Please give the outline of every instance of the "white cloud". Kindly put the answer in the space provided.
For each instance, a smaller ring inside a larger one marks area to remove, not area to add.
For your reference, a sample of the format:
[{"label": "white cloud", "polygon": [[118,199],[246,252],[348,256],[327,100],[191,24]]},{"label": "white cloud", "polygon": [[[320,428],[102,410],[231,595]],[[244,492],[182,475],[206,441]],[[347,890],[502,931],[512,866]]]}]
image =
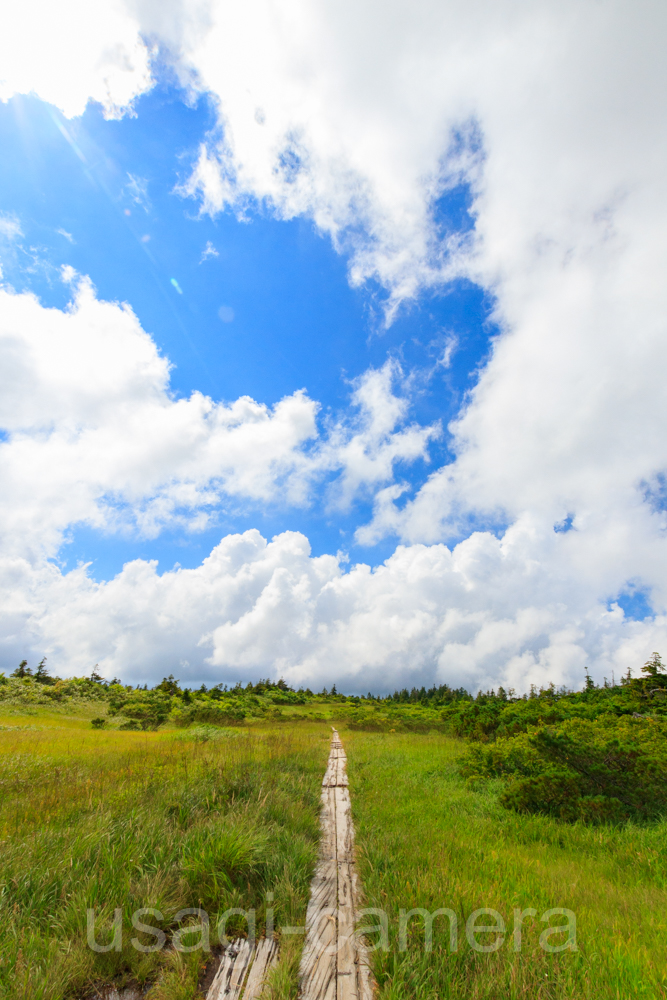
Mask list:
[{"label": "white cloud", "polygon": [[206,244],[205,248],[202,252],[200,262],[201,263],[212,257],[219,257],[219,251],[215,247],[209,239]]},{"label": "white cloud", "polygon": [[101,0],[93,4],[83,0],[66,0],[57,4],[36,0],[26,0],[22,3],[4,5],[0,21],[0,100],[6,100],[17,93],[32,93],[57,107],[68,117],[81,115],[89,98],[101,103],[107,117],[118,117],[129,108],[136,97],[147,90],[152,84],[148,50],[141,39],[139,24],[123,5],[112,0]]},{"label": "white cloud", "polygon": [[[489,2],[390,4],[383,9],[381,28],[374,5],[309,5],[294,0],[269,7],[257,2],[239,11],[214,3],[211,26],[187,55],[201,82],[218,96],[223,133],[204,146],[190,188],[211,212],[228,205],[242,211],[252,198],[267,202],[283,217],[305,212],[350,255],[352,281],[374,276],[389,290],[391,306],[454,273],[467,274],[496,296],[495,318],[502,332],[477,386],[451,429],[456,460],[440,471],[401,509],[395,502],[405,491],[393,481],[376,493],[376,517],[356,535],[366,543],[393,532],[408,542],[432,542],[468,534],[476,522],[536,525],[531,560],[562,575],[573,592],[580,577],[600,600],[617,593],[627,579],[639,579],[650,589],[656,610],[667,607],[663,515],[644,502],[645,488],[667,470],[664,424],[665,316],[667,312],[667,181],[665,176],[667,67],[660,42],[667,18],[664,6],[648,0],[630,9],[622,3]],[[475,230],[471,237],[437,239],[431,212],[434,196],[458,180],[470,183]],[[541,542],[570,511],[576,516],[562,552]]]},{"label": "white cloud", "polygon": [[[664,648],[667,626],[665,616],[646,623],[626,621],[618,608],[609,611],[594,599],[586,584],[552,579],[553,567],[534,563],[534,530],[525,526],[513,529],[503,540],[478,532],[451,550],[443,545],[401,547],[377,570],[359,564],[344,574],[335,556],[311,557],[306,537],[289,531],[267,543],[256,530],[225,537],[201,566],[158,574],[156,564],[136,559],[109,583],[94,583],[81,568],[63,576],[53,564],[34,569],[21,559],[3,559],[0,581],[5,657],[48,654],[52,666],[85,672],[97,661],[108,677],[116,674],[134,680],[156,680],[172,670],[185,682],[247,679],[265,675],[283,676],[294,684],[333,684],[348,690],[386,690],[406,683],[439,681],[476,688],[501,683],[522,690],[531,683],[581,683],[586,668],[599,678],[636,669],[654,648]],[[541,540],[553,549],[562,543],[551,538]]]},{"label": "white cloud", "polygon": [[406,426],[407,403],[393,393],[389,369],[369,373],[356,384],[352,402],[361,410],[358,420],[333,419],[322,437],[316,424],[318,405],[302,389],[280,400],[272,409],[246,396],[229,403],[216,402],[196,391],[187,399],[174,399],[169,390],[169,366],[128,306],[98,300],[90,282],[64,267],[62,277],[73,285],[74,299],[66,311],[44,308],[34,296],[0,291],[0,427],[8,433],[0,448],[3,489],[0,499],[0,535],[6,552],[54,555],[68,526],[82,522],[107,530],[133,527],[152,537],[166,525],[202,529],[225,497],[257,503],[310,504],[319,481],[332,476],[340,478],[342,494],[349,505],[355,495],[392,479],[394,461],[422,458],[432,430]]},{"label": "white cloud", "polygon": [[396,362],[388,361],[378,370],[370,369],[355,381],[351,401],[358,411],[357,419],[331,425],[328,441],[321,448],[320,464],[323,468],[342,469],[342,474],[333,487],[330,498],[332,506],[347,509],[362,487],[373,494],[380,485],[392,481],[396,462],[405,461],[411,463],[418,459],[429,461],[428,442],[441,436],[439,421],[425,428],[415,423],[397,430],[406,421],[409,410],[408,396],[394,394],[394,384],[401,381],[402,371]]},{"label": "white cloud", "polygon": [[642,294],[649,254],[635,251],[632,255],[606,255],[607,260],[573,260],[567,268],[544,279],[536,276],[532,294],[516,305],[514,328],[496,343],[493,358],[482,375],[467,407],[452,425],[457,462],[437,472],[401,514],[383,508],[374,527],[382,534],[381,521],[407,538],[434,539],[458,529],[461,514],[498,512],[509,521],[530,511],[553,524],[573,512],[577,529],[588,532],[614,519],[622,532],[642,522],[660,538],[662,523],[643,501],[647,484],[667,468],[667,446],[664,435],[664,368],[667,363],[666,331],[657,307],[667,308],[667,293]]},{"label": "white cloud", "polygon": [[13,240],[23,235],[19,219],[14,214],[6,213],[0,213],[0,235],[8,240]]},{"label": "white cloud", "polygon": [[[144,36],[167,47],[184,83],[215,96],[224,133],[204,145],[191,185],[212,212],[230,204],[241,212],[249,201],[266,201],[283,217],[306,213],[350,255],[353,281],[375,277],[390,290],[393,304],[456,273],[472,273],[499,291],[503,319],[510,282],[529,284],[536,261],[563,261],[572,250],[597,247],[616,231],[622,247],[635,221],[659,242],[663,223],[650,212],[664,197],[663,165],[666,140],[663,106],[667,73],[661,43],[667,15],[658,0],[641,0],[636,4],[541,0],[451,0],[447,2],[387,0],[380,15],[376,5],[325,2],[314,8],[305,0],[251,0],[239,6],[220,0],[130,0],[91,5],[73,0],[54,5],[28,0],[4,13],[0,60],[5,80],[3,94],[34,92],[72,115],[80,113],[89,97],[102,101],[110,114],[121,113],[152,84]],[[455,231],[442,235],[433,222],[434,199],[462,180],[473,184],[476,231],[472,244]]]},{"label": "white cloud", "polygon": [[[318,405],[300,390],[269,408],[245,396],[231,403],[217,403],[195,391],[188,399],[174,399],[169,392],[169,366],[127,305],[99,301],[90,282],[66,266],[62,276],[74,289],[69,309],[46,308],[32,295],[0,291],[0,475],[4,486],[0,499],[0,631],[4,664],[20,649],[43,648],[56,670],[86,669],[90,656],[113,673],[124,673],[130,634],[140,632],[133,655],[133,667],[149,675],[176,651],[198,673],[216,671],[218,662],[244,672],[251,659],[294,678],[305,677],[314,660],[317,635],[330,630],[332,657],[340,647],[339,624],[326,618],[327,586],[342,578],[335,557],[310,558],[308,542],[301,534],[286,533],[267,546],[256,531],[224,539],[200,568],[157,575],[155,565],[135,560],[108,584],[93,583],[83,566],[66,574],[52,562],[69,527],[83,523],[104,531],[123,530],[153,536],[165,526],[199,530],[224,500],[310,504],[323,480],[329,483],[332,503],[349,506],[355,496],[392,480],[394,462],[425,458],[428,441],[439,429],[406,425],[409,405],[400,394],[403,377],[396,363],[369,371],[352,385],[352,417],[330,419],[321,435],[316,422]],[[241,647],[251,618],[261,619],[261,629],[245,653]],[[272,638],[280,628],[287,630],[278,656]],[[362,598],[344,594],[341,614]],[[356,568],[352,579],[362,583],[368,570]],[[363,666],[364,654],[358,654],[350,677]]]},{"label": "white cloud", "polygon": [[[195,619],[190,632],[174,611],[174,634],[183,635],[183,658],[196,662],[195,645],[231,669],[253,671],[250,661],[277,667],[276,646],[286,675],[339,677],[342,662],[365,677],[402,677],[423,667],[448,678],[579,677],[583,662],[607,669],[636,663],[664,643],[664,621],[628,622],[605,604],[632,578],[651,588],[651,602],[661,616],[667,606],[664,515],[644,502],[645,484],[658,481],[666,469],[663,375],[667,268],[667,63],[662,49],[667,12],[656,0],[391,0],[381,9],[374,4],[252,0],[245,4],[136,1],[122,9],[97,5],[93,14],[69,1],[40,21],[32,4],[12,15],[3,93],[32,90],[72,114],[81,112],[88,95],[116,114],[149,85],[147,51],[138,39],[138,28],[170,45],[182,79],[198,91],[209,90],[218,102],[221,130],[204,144],[189,189],[212,212],[231,206],[239,214],[258,202],[285,218],[304,213],[349,256],[352,282],[376,278],[389,294],[389,311],[455,274],[468,275],[494,296],[500,335],[476,389],[452,427],[455,458],[401,508],[394,502],[405,492],[393,479],[394,462],[424,454],[429,429],[407,427],[404,397],[386,388],[390,374],[369,372],[355,390],[356,418],[318,442],[307,437],[316,405],[305,396],[289,397],[287,412],[269,411],[253,400],[222,406],[202,398],[169,399],[165,363],[147,349],[148,383],[157,379],[150,411],[161,430],[180,421],[200,435],[195,472],[180,457],[160,459],[152,443],[149,460],[132,438],[134,403],[120,408],[133,448],[122,449],[108,481],[96,469],[96,450],[75,452],[90,457],[68,465],[72,440],[82,449],[89,435],[62,417],[69,436],[59,427],[17,431],[27,467],[35,469],[35,500],[26,480],[15,494],[15,538],[29,523],[52,525],[55,537],[72,520],[108,521],[99,493],[119,482],[148,530],[183,510],[204,512],[216,464],[206,458],[212,412],[225,441],[256,433],[285,441],[278,472],[231,461],[222,473],[225,490],[262,498],[276,481],[288,481],[301,499],[327,470],[342,469],[328,501],[343,504],[357,491],[371,488],[377,516],[358,536],[368,542],[392,531],[409,543],[375,574],[361,567],[339,577],[331,562],[308,559],[301,536],[284,536],[266,548],[255,538],[221,545],[247,554],[219,577],[221,591],[208,581],[219,550],[201,569],[157,577],[152,567],[136,562],[112,583],[93,586],[82,574],[60,578],[54,568],[27,582],[7,608],[30,608],[30,626],[55,643],[70,618],[58,606],[87,608],[76,628],[95,620],[100,635],[122,644],[113,621],[140,623],[158,650],[159,628],[147,628],[166,593],[228,593],[238,602]],[[468,182],[473,198],[474,233],[437,232],[433,200],[454,184]],[[473,533],[450,553],[439,543],[490,519],[511,525],[500,541],[488,532]],[[117,39],[129,57],[105,80],[99,57]],[[61,641],[74,659],[93,656],[93,628],[75,640]],[[39,464],[48,444],[65,457],[45,463],[49,489],[39,486]],[[560,535],[552,525],[574,514],[574,529]],[[73,394],[75,414],[87,398],[78,388]]]},{"label": "white cloud", "polygon": [[[430,219],[433,199],[459,181],[476,156],[465,138],[453,148],[451,130],[455,124],[461,134],[474,132],[432,95],[440,83],[430,72],[443,54],[426,53],[426,71],[414,72],[425,53],[415,53],[405,36],[404,14],[396,5],[382,25],[382,45],[378,45],[377,9],[370,4],[349,8],[326,4],[315,9],[299,0],[274,6],[262,0],[240,7],[214,2],[208,10],[208,26],[189,47],[181,48],[181,65],[190,67],[200,88],[209,89],[218,97],[222,134],[202,146],[197,167],[185,190],[202,198],[204,209],[214,213],[229,205],[242,214],[255,201],[268,203],[283,219],[307,213],[337,246],[351,255],[351,279],[355,284],[374,276],[391,291],[395,303],[457,271],[462,237],[453,231],[444,241],[436,238]],[[435,23],[441,37],[448,31],[436,9],[421,7],[419,33],[426,36]]]},{"label": "white cloud", "polygon": [[[230,205],[242,211],[250,199],[267,202],[283,217],[306,213],[350,255],[353,282],[375,277],[388,288],[395,303],[455,273],[473,273],[489,283],[516,276],[549,249],[560,259],[573,248],[597,246],[623,217],[636,217],[663,192],[665,63],[660,41],[666,17],[663,5],[645,0],[631,9],[617,0],[608,4],[470,0],[384,4],[381,17],[375,4],[322,3],[315,9],[304,0],[255,0],[241,6],[212,1],[198,35],[180,48],[180,59],[218,99],[223,134],[203,145],[190,188],[211,212]],[[433,221],[434,199],[462,180],[473,184],[476,237],[472,245],[454,231],[442,237]],[[141,19],[150,26],[152,5],[137,3]],[[655,237],[661,230],[644,217]],[[465,259],[472,248],[477,261]]]},{"label": "white cloud", "polygon": [[148,180],[128,173],[128,182],[125,188],[128,195],[134,203],[144,209],[147,214],[149,212],[151,205],[148,193]]},{"label": "white cloud", "polygon": [[[318,435],[316,403],[299,391],[270,409],[246,397],[225,405],[195,393],[187,400],[169,394],[169,366],[128,307],[98,300],[90,283],[68,268],[64,273],[76,293],[69,310],[45,309],[33,296],[0,291],[0,424],[8,434],[1,444],[0,644],[3,665],[12,666],[16,657],[45,655],[60,672],[83,671],[98,661],[107,674],[152,680],[173,669],[186,682],[281,674],[293,682],[375,690],[434,679],[474,687],[502,683],[522,689],[531,682],[579,683],[586,667],[598,678],[636,666],[667,639],[664,540],[655,532],[655,516],[644,503],[620,521],[594,510],[586,518],[576,512],[573,530],[557,534],[546,517],[523,511],[501,538],[477,531],[451,549],[442,544],[402,546],[378,569],[359,564],[343,572],[344,557],[311,557],[306,537],[289,531],[266,543],[256,530],[225,537],[199,568],[158,573],[156,563],[131,561],[114,580],[96,584],[83,566],[66,574],[52,561],[69,526],[84,522],[105,531],[122,529],[154,535],[165,525],[200,529],[226,496],[240,501],[309,503],[322,480],[333,476],[328,503],[346,505],[361,492],[378,493],[389,506],[404,487],[393,482],[394,462],[419,458],[437,429],[409,426],[404,377],[395,362],[365,373],[352,387],[353,416],[333,421]],[[649,582],[656,617],[640,623],[626,620],[620,608],[606,606],[631,578]]]}]

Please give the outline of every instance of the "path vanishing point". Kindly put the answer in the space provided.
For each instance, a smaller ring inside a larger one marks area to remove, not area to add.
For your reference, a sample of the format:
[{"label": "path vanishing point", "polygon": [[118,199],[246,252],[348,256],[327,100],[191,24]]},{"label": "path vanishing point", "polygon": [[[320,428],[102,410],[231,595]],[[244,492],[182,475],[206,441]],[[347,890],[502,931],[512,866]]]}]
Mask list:
[{"label": "path vanishing point", "polygon": [[[354,934],[360,894],[354,851],[354,834],[346,769],[346,756],[338,734],[334,729],[327,768],[322,782],[321,835],[319,858],[312,883],[305,928],[305,939],[299,974],[300,985],[299,1000],[372,1000],[372,981],[364,945]],[[206,1000],[258,1000],[268,973],[278,961],[278,942],[264,938],[253,948],[246,939],[239,939],[226,948]]]}]

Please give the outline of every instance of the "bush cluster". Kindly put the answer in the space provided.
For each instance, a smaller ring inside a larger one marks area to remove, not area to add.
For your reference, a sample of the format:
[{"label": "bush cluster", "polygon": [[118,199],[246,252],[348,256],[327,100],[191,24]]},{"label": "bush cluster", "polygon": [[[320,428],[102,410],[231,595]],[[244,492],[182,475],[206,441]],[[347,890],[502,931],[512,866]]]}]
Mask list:
[{"label": "bush cluster", "polygon": [[[468,734],[472,738],[460,764],[461,774],[470,778],[502,778],[507,782],[499,800],[504,806],[521,812],[546,814],[566,821],[608,822],[653,820],[667,813],[667,714],[663,692],[667,695],[667,677],[657,653],[643,668],[643,678],[627,678],[619,688],[600,689],[589,683],[583,692],[568,694],[557,700],[543,695],[494,714],[487,709],[483,727],[473,726]],[[475,717],[468,712],[467,721]]]},{"label": "bush cluster", "polygon": [[664,776],[667,763],[667,674],[656,652],[635,679],[629,674],[618,683],[595,685],[588,675],[583,691],[556,689],[554,685],[519,696],[502,688],[472,695],[463,688],[453,689],[445,685],[407,689],[385,696],[345,696],[333,688],[316,694],[307,688],[295,691],[284,680],[188,689],[170,674],[152,689],[103,680],[95,668],[88,678],[62,679],[50,676],[43,659],[33,672],[24,660],[9,678],[0,675],[0,701],[24,705],[86,700],[106,702],[108,716],[100,714],[91,724],[100,728],[112,719],[124,730],[154,730],[167,723],[181,727],[236,727],[258,721],[303,722],[327,717],[352,729],[381,732],[449,732],[467,741],[460,771],[470,779],[497,778],[505,782],[500,801],[507,807],[523,812],[544,813],[560,819],[591,822],[651,819],[667,812]]}]

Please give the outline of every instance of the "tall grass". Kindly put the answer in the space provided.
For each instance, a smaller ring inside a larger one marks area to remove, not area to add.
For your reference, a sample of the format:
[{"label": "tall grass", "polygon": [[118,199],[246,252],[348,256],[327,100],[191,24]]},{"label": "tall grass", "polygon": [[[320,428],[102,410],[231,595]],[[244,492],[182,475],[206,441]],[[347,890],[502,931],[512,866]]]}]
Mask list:
[{"label": "tall grass", "polygon": [[[348,752],[351,795],[367,906],[384,908],[390,916],[390,949],[372,954],[382,1000],[466,998],[553,1000],[621,1000],[667,997],[667,954],[664,947],[667,918],[667,824],[592,828],[539,816],[518,815],[499,807],[495,783],[481,783],[475,790],[457,775],[456,759],[463,749],[460,742],[441,736],[348,734],[342,734]],[[496,953],[478,954],[467,943],[464,928],[472,910],[490,906],[504,916],[509,934]],[[407,951],[398,950],[398,910],[452,908],[459,918],[459,951],[450,952],[448,920],[442,916],[434,922],[433,952],[424,952],[423,924],[417,917],[410,921]],[[538,945],[543,912],[554,907],[566,907],[576,914],[578,950],[549,955]],[[525,919],[521,952],[514,952],[512,942],[513,908],[535,907],[538,919]]]},{"label": "tall grass", "polygon": [[[0,716],[0,998],[54,1000],[87,996],[93,984],[136,982],[149,988],[150,1000],[194,1000],[204,955],[169,949],[143,954],[132,947],[131,915],[142,906],[160,910],[164,920],[148,920],[172,935],[178,909],[202,906],[210,915],[212,944],[219,914],[234,907],[256,909],[259,933],[263,928],[269,891],[274,893],[275,924],[302,925],[319,836],[319,789],[328,751],[328,728],[314,723],[224,731],[204,725],[176,733],[91,730],[89,719],[38,710],[37,714]],[[667,901],[667,824],[588,827],[509,812],[500,806],[495,782],[467,783],[456,770],[463,743],[439,735],[373,734],[344,731],[365,904],[388,911],[391,947],[373,953],[380,1000],[528,1000],[600,1000],[667,997],[667,959],[664,948]],[[424,952],[421,919],[411,919],[405,952],[398,945],[398,912],[414,908],[452,908],[459,917],[459,951],[450,952],[448,920],[435,920],[433,952]],[[577,914],[578,951],[549,955],[538,946],[543,911],[564,906]],[[490,906],[506,918],[508,937],[496,953],[480,954],[470,948],[463,929],[471,911]],[[289,937],[281,943],[281,965],[271,977],[270,1000],[295,998],[300,941]],[[86,909],[95,908],[97,941],[110,942],[114,909],[122,909],[123,949],[102,954],[93,953],[86,943]],[[513,908],[535,907],[539,918],[525,920],[521,952],[512,950]],[[245,933],[245,923],[239,918],[227,931]]]},{"label": "tall grass", "polygon": [[[256,909],[259,933],[264,923],[267,891],[274,892],[275,925],[302,923],[318,841],[319,788],[328,748],[313,727],[300,727],[296,733],[263,731],[213,739],[175,739],[172,733],[106,732],[31,716],[32,729],[12,728],[24,720],[0,718],[10,728],[0,729],[0,996],[9,999],[53,1000],[85,994],[92,984],[133,982],[151,986],[151,1000],[184,1000],[196,996],[203,953],[182,954],[169,948],[144,954],[131,947],[131,937],[142,939],[130,922],[134,911],[149,906],[161,911],[164,920],[148,920],[171,934],[178,909],[201,906],[210,916],[212,944],[219,914],[233,907]],[[111,941],[114,909],[123,913],[123,946],[121,952],[94,953],[86,942],[86,911],[95,908],[99,943]],[[228,923],[228,933],[247,930],[238,916]]]}]

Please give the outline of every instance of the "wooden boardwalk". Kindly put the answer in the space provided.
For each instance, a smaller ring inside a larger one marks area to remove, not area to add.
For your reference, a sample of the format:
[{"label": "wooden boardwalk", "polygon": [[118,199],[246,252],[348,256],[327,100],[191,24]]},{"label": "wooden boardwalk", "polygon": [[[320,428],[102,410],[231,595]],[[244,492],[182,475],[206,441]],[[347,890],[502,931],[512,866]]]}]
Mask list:
[{"label": "wooden boardwalk", "polygon": [[[299,974],[299,1000],[372,1000],[372,981],[363,944],[354,935],[358,906],[359,891],[354,852],[354,835],[346,770],[346,756],[337,733],[334,729],[327,769],[322,783],[321,836],[319,861],[311,885],[311,894],[306,916],[305,939]],[[258,1000],[268,973],[278,960],[278,942],[264,938],[252,947],[246,939],[239,939],[227,948],[207,995],[207,1000]]]},{"label": "wooden boardwalk", "polygon": [[358,906],[359,890],[354,851],[354,834],[346,769],[346,756],[337,733],[334,729],[327,769],[322,784],[321,837],[320,856],[311,887],[311,895],[306,918],[306,938],[300,968],[300,1000],[372,1000],[372,983],[364,945],[354,935]]},{"label": "wooden boardwalk", "polygon": [[222,956],[219,968],[207,994],[207,1000],[258,1000],[264,986],[266,975],[275,964],[278,956],[278,944],[275,940],[261,939],[256,946],[251,947],[247,939],[238,939],[227,948]]}]

